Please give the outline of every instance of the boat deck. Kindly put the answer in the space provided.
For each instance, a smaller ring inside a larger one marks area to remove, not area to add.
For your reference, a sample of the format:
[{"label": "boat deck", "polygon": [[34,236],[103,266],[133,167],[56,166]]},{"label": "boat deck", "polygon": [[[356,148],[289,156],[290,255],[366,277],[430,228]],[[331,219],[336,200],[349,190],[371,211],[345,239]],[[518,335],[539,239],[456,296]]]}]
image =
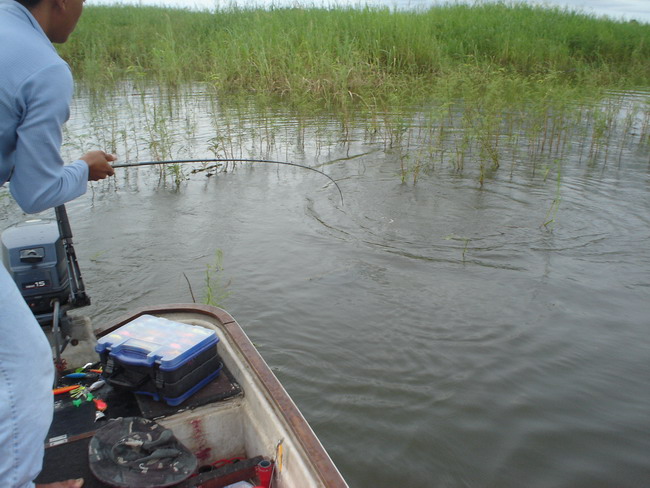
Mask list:
[{"label": "boat deck", "polygon": [[[164,422],[164,420],[178,413],[207,405],[214,406],[220,404],[226,406],[235,402],[243,395],[241,387],[234,379],[226,367],[220,375],[179,406],[173,407],[163,402],[154,401],[151,397],[113,389],[107,384],[92,394],[108,403],[108,407],[105,411],[106,418],[95,421],[96,407],[92,401],[75,406],[69,394],[63,394],[56,398],[54,418],[47,437],[43,469],[35,483],[50,483],[64,479],[85,478],[84,488],[101,488],[109,486],[96,479],[91,472],[88,463],[88,445],[95,432],[111,418],[136,416]],[[65,465],[65,473],[61,468]]]},{"label": "boat deck", "polygon": [[[219,488],[238,481],[255,478],[255,467],[262,459],[274,461],[273,486],[277,488],[347,488],[347,485],[309,425],[250,340],[232,316],[222,309],[200,304],[169,304],[135,310],[87,336],[89,341],[107,334],[145,314],[162,317],[175,321],[214,329],[219,337],[219,356],[224,364],[221,374],[177,407],[171,407],[146,396],[116,391],[105,385],[97,394],[109,405],[106,411],[107,418],[134,416],[149,418],[172,430],[179,441],[196,455],[199,467],[198,474],[181,483],[177,488]],[[95,421],[95,405],[92,401],[75,408],[68,394],[55,406],[55,417],[46,446],[44,468],[36,482],[43,483],[82,477],[86,480],[85,487],[105,487],[92,474],[88,465],[88,447],[91,438],[104,420]],[[236,463],[222,465],[222,461],[236,459]],[[73,359],[78,363],[85,357]],[[70,365],[74,360],[65,358]]]}]

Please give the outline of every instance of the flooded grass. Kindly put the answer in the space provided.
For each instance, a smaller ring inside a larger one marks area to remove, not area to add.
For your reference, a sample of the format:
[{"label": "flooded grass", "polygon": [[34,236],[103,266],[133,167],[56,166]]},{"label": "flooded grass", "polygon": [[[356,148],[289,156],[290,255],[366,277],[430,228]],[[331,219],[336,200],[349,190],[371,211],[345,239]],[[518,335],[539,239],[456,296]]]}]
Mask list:
[{"label": "flooded grass", "polygon": [[[620,162],[629,151],[647,151],[650,144],[650,104],[647,90],[650,85],[650,25],[612,21],[564,10],[505,4],[444,5],[415,13],[383,8],[224,8],[214,13],[146,7],[88,7],[73,39],[59,48],[74,70],[83,90],[88,90],[94,115],[87,142],[77,136],[74,144],[79,150],[96,144],[119,154],[122,159],[249,158],[288,159],[290,149],[298,154],[308,138],[318,147],[346,143],[361,135],[367,144],[379,144],[397,162],[396,173],[404,184],[440,170],[475,176],[480,187],[493,176],[525,166],[533,177],[559,181],[562,163],[571,154],[588,163]],[[179,188],[187,176],[179,165],[158,167],[159,181]],[[558,206],[551,203],[549,223]],[[219,170],[228,171],[233,165],[222,165]]]},{"label": "flooded grass", "polygon": [[230,294],[228,287],[231,282],[223,283],[221,276],[223,273],[223,252],[220,248],[215,251],[214,263],[206,265],[205,276],[205,280],[204,295],[202,303],[209,305],[220,307],[224,307],[224,302]]},{"label": "flooded grass", "polygon": [[[198,84],[170,90],[150,85],[147,90],[126,82],[113,92],[113,96],[98,103],[88,94],[89,106],[80,107],[81,115],[90,110],[89,126],[75,127],[74,113],[71,121],[74,137],[66,137],[69,155],[95,147],[106,147],[117,154],[122,164],[153,160],[215,158],[249,158],[296,161],[325,170],[337,160],[328,160],[327,155],[334,148],[347,147],[350,154],[365,148],[381,151],[384,157],[396,161],[395,174],[404,183],[416,184],[419,179],[443,171],[475,178],[480,187],[499,174],[507,177],[523,168],[530,176],[544,182],[555,180],[567,160],[592,165],[622,164],[629,155],[647,154],[650,147],[650,108],[648,92],[612,92],[605,99],[579,103],[543,100],[523,106],[491,105],[461,100],[431,103],[416,109],[403,108],[388,112],[350,112],[343,116],[337,111],[313,115],[275,106],[260,106],[254,101],[239,105],[225,103],[207,86]],[[156,167],[160,182],[179,189],[193,168],[181,165]],[[232,170],[236,163],[227,163],[217,167],[203,168],[205,174]]]}]

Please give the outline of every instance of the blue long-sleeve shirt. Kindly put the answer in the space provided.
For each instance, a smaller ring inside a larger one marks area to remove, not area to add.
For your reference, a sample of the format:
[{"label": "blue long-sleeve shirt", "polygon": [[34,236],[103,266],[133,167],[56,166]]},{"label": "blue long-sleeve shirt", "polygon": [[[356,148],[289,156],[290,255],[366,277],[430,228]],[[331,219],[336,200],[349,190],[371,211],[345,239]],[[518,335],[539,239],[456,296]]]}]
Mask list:
[{"label": "blue long-sleeve shirt", "polygon": [[65,166],[60,153],[62,141],[62,126],[69,118],[69,108],[73,93],[73,80],[67,63],[60,57],[38,23],[27,9],[13,0],[0,0],[0,187],[10,178],[10,191],[14,198],[26,213],[36,213],[69,201],[85,193],[88,180],[88,165],[83,161],[79,160]]},{"label": "blue long-sleeve shirt", "polygon": [[[59,56],[38,23],[27,9],[13,0],[0,0],[0,187],[10,179],[10,192],[25,212],[34,213],[62,204],[86,192],[88,177],[88,165],[80,160],[65,166],[60,154],[62,139],[62,126],[68,118],[73,89],[72,77],[68,66]],[[49,343],[9,274],[0,263],[0,400],[0,478],[2,487],[33,488],[33,481],[41,469],[45,440],[53,414],[53,397],[51,391],[54,374]]]}]

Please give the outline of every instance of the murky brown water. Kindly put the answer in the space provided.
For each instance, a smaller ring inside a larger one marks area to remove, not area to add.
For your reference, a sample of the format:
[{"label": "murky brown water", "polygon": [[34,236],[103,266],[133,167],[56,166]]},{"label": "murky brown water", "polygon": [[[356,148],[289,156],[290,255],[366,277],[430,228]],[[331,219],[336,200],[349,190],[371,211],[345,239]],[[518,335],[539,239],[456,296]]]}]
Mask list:
[{"label": "murky brown water", "polygon": [[[468,152],[462,173],[449,161],[418,139],[422,126],[393,141],[396,133],[362,118],[348,126],[326,118],[298,119],[288,114],[222,108],[195,87],[174,103],[155,93],[118,95],[90,113],[87,99],[80,94],[66,136],[70,156],[97,145],[114,146],[123,162],[172,157],[238,156],[283,159],[320,168],[338,180],[346,201],[324,177],[298,168],[245,164],[210,177],[184,169],[187,178],[177,190],[169,177],[161,185],[158,169],[120,170],[114,182],[94,185],[94,190],[67,206],[75,235],[76,249],[94,305],[84,310],[99,324],[137,306],[192,301],[188,283],[200,301],[207,267],[215,263],[217,249],[223,252],[223,270],[216,275],[231,293],[223,305],[237,318],[304,414],[352,487],[643,487],[650,481],[650,338],[650,149],[641,137],[644,110],[634,116],[628,137],[615,132],[590,158],[591,142],[569,133],[562,151],[530,163],[531,152],[524,147],[479,186],[475,163],[481,152]],[[400,166],[429,157],[437,162],[432,172],[423,168],[414,185],[412,172],[402,184]],[[7,198],[1,198],[0,228],[25,218]],[[636,93],[631,99],[643,102],[649,95]],[[559,191],[556,160],[561,162]]]}]

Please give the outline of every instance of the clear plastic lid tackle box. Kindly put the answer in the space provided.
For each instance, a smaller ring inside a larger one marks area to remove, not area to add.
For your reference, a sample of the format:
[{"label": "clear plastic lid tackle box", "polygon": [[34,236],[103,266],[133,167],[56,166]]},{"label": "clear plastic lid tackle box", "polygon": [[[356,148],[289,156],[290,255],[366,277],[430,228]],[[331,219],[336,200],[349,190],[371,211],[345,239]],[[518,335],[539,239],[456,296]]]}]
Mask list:
[{"label": "clear plastic lid tackle box", "polygon": [[103,368],[104,376],[113,387],[128,389],[136,393],[150,395],[156,400],[161,400],[171,405],[179,404],[219,375],[222,365],[217,352],[218,336],[214,330],[195,325],[191,325],[149,315],[143,315],[100,338],[96,346]]}]

